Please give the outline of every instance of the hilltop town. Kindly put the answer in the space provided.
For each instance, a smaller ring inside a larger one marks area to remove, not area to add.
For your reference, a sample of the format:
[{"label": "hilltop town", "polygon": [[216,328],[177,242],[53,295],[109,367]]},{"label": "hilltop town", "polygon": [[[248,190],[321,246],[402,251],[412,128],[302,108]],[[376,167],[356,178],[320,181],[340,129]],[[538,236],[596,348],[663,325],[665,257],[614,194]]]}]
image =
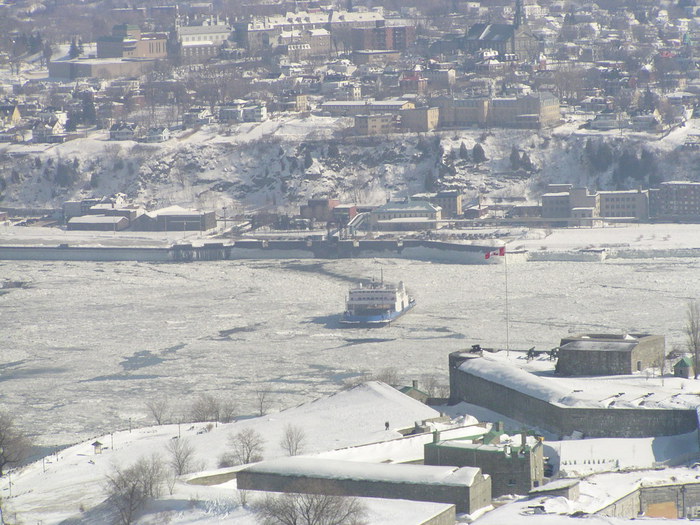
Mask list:
[{"label": "hilltop town", "polygon": [[[342,204],[377,205],[426,193],[457,192],[467,217],[508,212],[509,205],[516,205],[515,215],[584,219],[587,223],[599,217],[683,217],[685,202],[669,201],[673,188],[663,189],[669,181],[694,182],[694,162],[699,134],[692,118],[698,95],[695,6],[677,4],[522,2],[434,2],[402,6],[327,5],[314,2],[220,6],[214,4],[107,7],[11,3],[3,6],[0,81],[0,207],[58,211],[66,201],[127,196],[129,203],[151,212],[174,205],[224,215],[280,214],[293,219],[308,199],[339,199]],[[600,202],[574,197],[569,210],[541,196],[568,190],[555,183],[589,188]],[[96,10],[91,22],[77,24],[70,16],[74,9]],[[604,192],[642,190],[643,197]],[[693,186],[682,186],[675,194],[689,195]],[[460,214],[442,207],[445,218]]]},{"label": "hilltop town", "polygon": [[[700,381],[700,271],[700,175],[700,7],[695,0],[517,0],[154,2],[0,1],[0,332],[8,335],[0,350],[0,524],[280,524],[280,508],[321,507],[346,515],[337,525],[569,524],[584,517],[592,525],[700,518]],[[339,324],[347,286],[386,275],[411,299],[411,312],[377,330]]]}]

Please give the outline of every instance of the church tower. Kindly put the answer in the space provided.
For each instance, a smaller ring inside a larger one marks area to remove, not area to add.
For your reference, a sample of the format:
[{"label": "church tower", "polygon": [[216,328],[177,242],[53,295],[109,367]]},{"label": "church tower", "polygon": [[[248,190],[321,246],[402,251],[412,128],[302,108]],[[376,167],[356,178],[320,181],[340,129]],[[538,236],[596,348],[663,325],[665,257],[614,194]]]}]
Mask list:
[{"label": "church tower", "polygon": [[519,28],[525,21],[525,16],[522,4],[522,0],[516,0],[515,8],[514,21],[513,25],[515,29]]}]

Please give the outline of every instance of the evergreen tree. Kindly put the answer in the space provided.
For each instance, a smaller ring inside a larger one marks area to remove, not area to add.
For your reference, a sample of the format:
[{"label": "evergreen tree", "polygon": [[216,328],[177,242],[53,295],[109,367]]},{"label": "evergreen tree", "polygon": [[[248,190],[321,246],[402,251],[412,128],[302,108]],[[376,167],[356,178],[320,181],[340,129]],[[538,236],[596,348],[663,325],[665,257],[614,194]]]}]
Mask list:
[{"label": "evergreen tree", "polygon": [[334,141],[329,144],[328,151],[328,156],[332,158],[337,158],[339,155],[339,150],[337,145]]},{"label": "evergreen tree", "polygon": [[613,179],[616,184],[617,189],[625,189],[625,180],[629,178],[638,179],[640,170],[640,164],[639,159],[633,151],[625,150],[619,158],[618,165],[613,174]]},{"label": "evergreen tree", "polygon": [[591,138],[588,138],[585,143],[584,152],[586,160],[592,165],[596,154]]},{"label": "evergreen tree", "polygon": [[51,46],[48,42],[45,42],[44,44],[42,53],[45,65],[49,65],[48,64],[53,54],[53,50]]},{"label": "evergreen tree", "polygon": [[307,169],[311,167],[313,163],[313,159],[310,153],[311,152],[307,150],[305,154],[304,161],[304,169]]},{"label": "evergreen tree", "polygon": [[70,114],[67,119],[64,127],[65,131],[70,132],[76,131],[77,127],[77,120],[75,115],[74,114]]},{"label": "evergreen tree", "polygon": [[516,170],[521,167],[521,159],[520,155],[516,146],[512,146],[512,149],[510,155],[510,163],[513,170]]},{"label": "evergreen tree", "polygon": [[648,177],[650,181],[653,176],[657,174],[658,170],[657,160],[654,154],[647,149],[643,149],[639,161],[640,167],[643,171],[643,177]]},{"label": "evergreen tree", "polygon": [[467,148],[464,142],[461,142],[459,152],[459,157],[464,160],[468,160],[469,158],[469,153]]},{"label": "evergreen tree", "polygon": [[488,160],[485,154],[483,147],[478,143],[472,148],[472,153],[473,161],[477,164]]},{"label": "evergreen tree", "polygon": [[82,123],[89,125],[95,125],[97,122],[97,118],[95,105],[93,99],[92,93],[86,91],[82,98]]},{"label": "evergreen tree", "polygon": [[614,159],[614,154],[611,146],[607,142],[603,141],[604,142],[600,143],[593,158],[593,167],[598,171],[604,171],[610,167]]},{"label": "evergreen tree", "polygon": [[76,42],[75,37],[71,42],[71,44],[69,50],[69,58],[73,59],[79,56],[80,55],[80,51]]},{"label": "evergreen tree", "polygon": [[534,170],[534,166],[527,152],[523,152],[521,159],[521,164],[523,168],[527,171],[532,171]]}]

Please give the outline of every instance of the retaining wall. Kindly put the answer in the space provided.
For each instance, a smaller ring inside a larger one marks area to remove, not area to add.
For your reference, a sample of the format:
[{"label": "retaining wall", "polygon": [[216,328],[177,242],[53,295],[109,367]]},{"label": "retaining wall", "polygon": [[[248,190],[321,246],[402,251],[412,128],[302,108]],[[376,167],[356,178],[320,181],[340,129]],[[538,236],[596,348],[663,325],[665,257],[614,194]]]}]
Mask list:
[{"label": "retaining wall", "polygon": [[456,352],[450,355],[450,398],[453,403],[463,401],[487,408],[524,423],[541,428],[562,436],[570,435],[577,431],[590,438],[615,437],[624,438],[675,435],[691,432],[698,428],[698,419],[696,410],[659,409],[643,408],[579,408],[555,404],[538,399],[505,386],[479,377],[459,369],[459,365],[467,358],[463,352]]}]

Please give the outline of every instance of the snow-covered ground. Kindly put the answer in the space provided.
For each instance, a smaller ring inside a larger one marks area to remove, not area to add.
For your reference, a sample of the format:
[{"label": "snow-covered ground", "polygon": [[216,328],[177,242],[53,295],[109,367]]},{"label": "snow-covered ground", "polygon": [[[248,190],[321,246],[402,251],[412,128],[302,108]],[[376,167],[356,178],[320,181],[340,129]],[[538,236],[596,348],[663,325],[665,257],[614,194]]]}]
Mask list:
[{"label": "snow-covered ground", "polygon": [[[140,459],[156,454],[168,462],[167,444],[174,438],[184,439],[195,451],[195,462],[201,471],[217,469],[217,460],[227,449],[228,437],[244,429],[253,429],[265,437],[263,457],[270,459],[285,456],[280,443],[286,426],[292,424],[304,430],[303,450],[305,454],[351,445],[402,438],[395,429],[412,426],[415,421],[439,416],[438,412],[382,383],[371,382],[320,400],[268,416],[209,427],[206,423],[157,426],[117,432],[96,438],[105,446],[100,454],[96,454],[90,440],[59,452],[0,479],[1,491],[7,518],[23,523],[57,524],[71,518],[82,524],[108,523],[110,514],[101,504],[105,499],[103,479],[116,467],[125,468]],[[212,485],[186,481],[207,477],[207,471],[183,476],[175,485],[171,495],[166,488],[164,497],[151,504],[137,523],[144,525],[168,523],[210,525],[225,523],[251,525],[258,523],[252,505],[263,496],[252,491],[247,494],[247,505],[243,505],[234,480]],[[419,523],[445,509],[445,504],[371,499],[363,499],[368,511],[367,521],[375,525],[405,525]],[[385,430],[384,422],[389,418],[393,423],[390,430]],[[219,475],[236,469],[215,470]]]}]

